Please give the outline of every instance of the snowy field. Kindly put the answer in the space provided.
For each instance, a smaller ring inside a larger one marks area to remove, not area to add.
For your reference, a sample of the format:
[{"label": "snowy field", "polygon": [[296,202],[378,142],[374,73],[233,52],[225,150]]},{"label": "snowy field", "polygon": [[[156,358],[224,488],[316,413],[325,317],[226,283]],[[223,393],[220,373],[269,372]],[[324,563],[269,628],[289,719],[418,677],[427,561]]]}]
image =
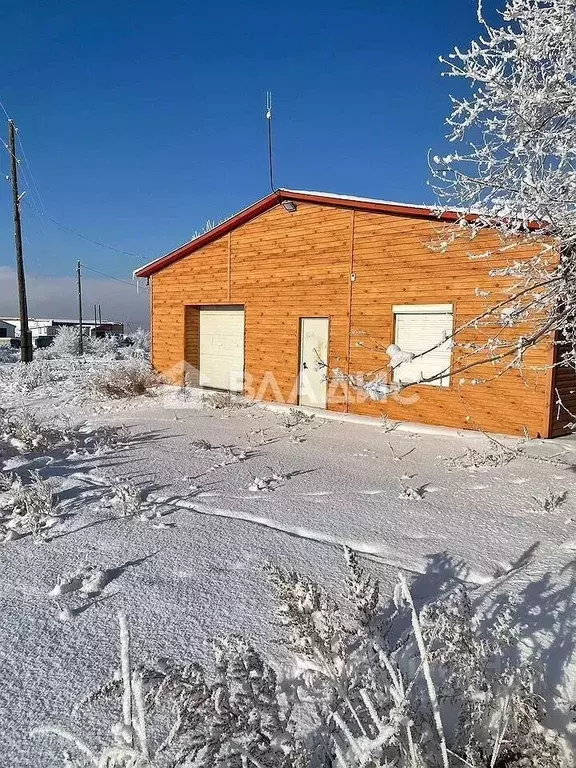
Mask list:
[{"label": "snowy field", "polygon": [[[106,728],[96,706],[71,714],[75,704],[111,676],[118,658],[117,611],[124,608],[131,623],[135,654],[145,661],[169,656],[180,661],[208,660],[207,639],[232,632],[246,635],[271,660],[281,664],[284,655],[264,566],[269,562],[310,575],[339,595],[344,577],[343,544],[351,548],[391,594],[400,569],[408,576],[417,605],[465,583],[494,620],[510,595],[513,617],[523,640],[544,667],[551,721],[563,731],[571,731],[573,697],[570,669],[575,645],[574,597],[576,565],[575,439],[521,442],[469,433],[440,433],[403,430],[387,423],[362,424],[310,418],[289,410],[278,412],[259,406],[212,408],[197,393],[164,386],[155,397],[111,400],[80,398],[68,380],[36,386],[24,394],[5,364],[2,368],[2,409],[19,419],[23,407],[49,429],[62,428],[66,438],[32,445],[6,433],[0,443],[3,473],[28,480],[33,469],[56,491],[54,519],[42,535],[7,536],[0,548],[0,766],[30,768],[62,766],[62,751],[54,739],[29,736],[34,727],[58,722],[90,735],[94,743]],[[11,488],[0,495],[7,507]]]}]

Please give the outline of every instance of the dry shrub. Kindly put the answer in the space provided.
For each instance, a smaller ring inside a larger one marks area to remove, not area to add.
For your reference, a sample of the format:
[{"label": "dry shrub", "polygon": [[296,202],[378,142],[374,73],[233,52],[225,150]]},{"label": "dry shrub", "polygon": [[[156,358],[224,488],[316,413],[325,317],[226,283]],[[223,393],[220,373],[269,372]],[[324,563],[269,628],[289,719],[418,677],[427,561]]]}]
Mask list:
[{"label": "dry shrub", "polygon": [[104,397],[112,399],[120,399],[137,397],[143,395],[153,396],[155,388],[161,384],[162,380],[156,372],[144,361],[129,359],[120,362],[101,372],[97,372],[89,376],[85,383],[85,389],[90,395]]},{"label": "dry shrub", "polygon": [[20,350],[9,346],[0,346],[0,363],[14,363],[18,361],[20,357]]},{"label": "dry shrub", "polygon": [[378,768],[567,768],[574,765],[569,746],[559,734],[544,725],[543,700],[534,692],[540,676],[533,664],[515,655],[520,635],[512,612],[501,607],[496,621],[483,622],[464,588],[456,589],[417,612],[406,580],[401,574],[391,605],[381,599],[381,584],[361,567],[355,553],[346,549],[347,576],[342,596],[336,598],[312,579],[274,567],[267,568],[276,600],[277,620],[283,630],[283,644],[293,662],[278,674],[251,643],[236,635],[213,640],[213,663],[206,666],[163,658],[154,664],[134,663],[127,620],[120,615],[121,641],[120,669],[97,689],[88,694],[78,707],[110,699],[119,713],[103,750],[96,754],[85,739],[57,725],[36,729],[35,734],[58,738],[74,752],[65,764],[70,768],[176,768]]},{"label": "dry shrub", "polygon": [[1,475],[0,480],[0,492],[3,498],[3,502],[0,508],[0,543],[5,543],[29,535],[39,539],[45,539],[50,528],[58,522],[57,509],[57,502],[52,485],[49,481],[42,479],[38,471],[31,471],[29,481],[26,485],[20,476],[14,475]]},{"label": "dry shrub", "polygon": [[232,393],[228,391],[216,391],[202,396],[202,404],[206,407],[216,410],[233,409],[240,409],[248,406],[247,402]]},{"label": "dry shrub", "polygon": [[32,413],[26,410],[10,411],[0,408],[0,441],[22,453],[48,450],[70,439],[65,423],[58,424],[53,421],[51,426],[42,422]]},{"label": "dry shrub", "polygon": [[17,361],[14,365],[7,366],[0,373],[0,379],[6,387],[21,392],[28,393],[40,388],[51,385],[57,381],[62,379],[62,373],[52,367],[42,359],[36,359],[31,362],[26,364]]}]

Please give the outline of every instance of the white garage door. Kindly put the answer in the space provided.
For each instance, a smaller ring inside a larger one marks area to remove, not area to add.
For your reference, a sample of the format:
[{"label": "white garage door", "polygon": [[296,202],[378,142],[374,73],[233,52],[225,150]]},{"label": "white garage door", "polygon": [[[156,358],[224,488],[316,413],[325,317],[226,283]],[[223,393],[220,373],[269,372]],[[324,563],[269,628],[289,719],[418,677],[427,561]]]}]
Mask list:
[{"label": "white garage door", "polygon": [[244,309],[237,307],[206,307],[200,309],[200,333],[199,380],[200,386],[208,387],[239,392],[243,391],[244,353]]}]

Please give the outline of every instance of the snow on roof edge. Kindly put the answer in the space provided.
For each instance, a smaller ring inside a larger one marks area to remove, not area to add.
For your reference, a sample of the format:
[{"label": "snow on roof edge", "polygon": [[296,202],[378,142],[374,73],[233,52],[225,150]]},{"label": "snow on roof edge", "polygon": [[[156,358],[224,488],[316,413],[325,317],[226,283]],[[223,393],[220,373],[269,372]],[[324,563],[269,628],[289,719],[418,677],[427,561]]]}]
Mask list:
[{"label": "snow on roof edge", "polygon": [[278,191],[282,193],[288,193],[318,196],[338,200],[362,202],[396,206],[419,209],[427,211],[430,210],[441,210],[441,207],[433,204],[418,204],[364,197],[353,195],[345,195],[320,191],[304,190],[299,190],[287,188],[282,188]]}]

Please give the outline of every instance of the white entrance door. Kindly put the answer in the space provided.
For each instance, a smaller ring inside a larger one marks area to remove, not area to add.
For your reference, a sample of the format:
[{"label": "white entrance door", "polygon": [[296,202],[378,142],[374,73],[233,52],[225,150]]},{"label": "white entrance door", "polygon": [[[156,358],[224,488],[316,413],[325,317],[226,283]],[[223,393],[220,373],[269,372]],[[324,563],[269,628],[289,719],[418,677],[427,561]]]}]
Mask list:
[{"label": "white entrance door", "polygon": [[329,318],[301,318],[300,337],[300,365],[299,388],[299,404],[314,407],[325,408],[327,403],[327,368],[321,364],[328,365]]},{"label": "white entrance door", "polygon": [[237,307],[213,307],[200,308],[199,331],[199,382],[201,386],[237,392],[243,392],[244,364],[244,309]]}]

